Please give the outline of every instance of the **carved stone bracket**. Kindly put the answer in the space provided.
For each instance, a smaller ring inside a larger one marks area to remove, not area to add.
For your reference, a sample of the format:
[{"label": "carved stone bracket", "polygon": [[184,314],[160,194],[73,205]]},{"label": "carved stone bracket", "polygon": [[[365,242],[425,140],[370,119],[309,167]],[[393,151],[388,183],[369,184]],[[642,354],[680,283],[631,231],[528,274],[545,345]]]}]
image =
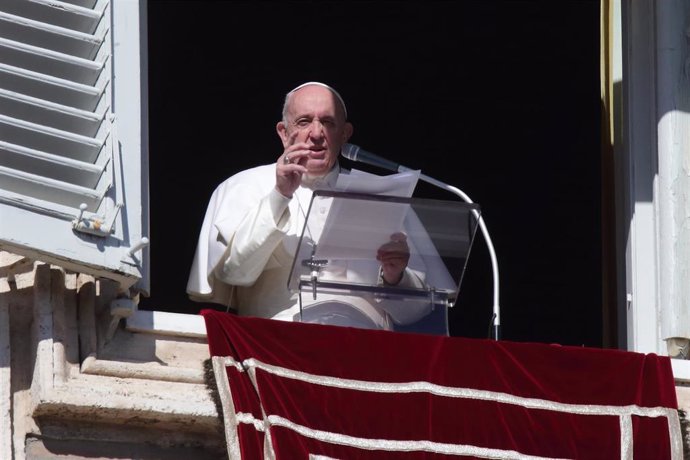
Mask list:
[{"label": "carved stone bracket", "polygon": [[21,459],[30,440],[40,440],[43,447],[60,443],[63,449],[89,441],[127,442],[130,446],[155,446],[171,451],[195,447],[204,459],[204,451],[210,458],[225,451],[221,420],[205,379],[204,362],[209,359],[206,337],[191,337],[186,333],[177,335],[169,330],[162,334],[155,330],[141,331],[112,326],[111,306],[118,293],[116,284],[83,275],[68,273],[57,267],[33,261],[29,270],[19,270],[11,283],[7,268],[0,280],[0,458]]}]

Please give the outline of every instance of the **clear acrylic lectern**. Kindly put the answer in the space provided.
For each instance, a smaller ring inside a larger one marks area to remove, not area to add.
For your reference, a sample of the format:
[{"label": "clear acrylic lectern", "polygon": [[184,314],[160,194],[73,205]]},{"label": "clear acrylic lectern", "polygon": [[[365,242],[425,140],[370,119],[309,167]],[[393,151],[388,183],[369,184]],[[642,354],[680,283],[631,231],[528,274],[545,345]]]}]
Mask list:
[{"label": "clear acrylic lectern", "polygon": [[[288,288],[299,295],[301,321],[305,322],[443,335],[448,335],[448,308],[453,306],[458,295],[463,275],[478,224],[480,209],[478,205],[462,202],[331,191],[314,191],[288,281]],[[400,282],[392,287],[383,282],[377,257],[378,248],[390,241],[392,233],[404,233],[409,250],[409,262]]]}]

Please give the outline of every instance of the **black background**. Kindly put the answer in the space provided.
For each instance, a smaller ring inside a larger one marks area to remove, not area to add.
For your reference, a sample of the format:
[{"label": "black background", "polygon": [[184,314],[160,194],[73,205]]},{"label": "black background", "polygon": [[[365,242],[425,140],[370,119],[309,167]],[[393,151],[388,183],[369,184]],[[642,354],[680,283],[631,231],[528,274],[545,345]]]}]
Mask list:
[{"label": "black background", "polygon": [[[283,150],[275,130],[285,92],[304,81],[319,80],[334,86],[344,97],[355,130],[351,142],[462,189],[480,206],[495,247],[500,269],[502,339],[601,347],[602,320],[600,113],[599,80],[599,0],[543,1],[186,1],[148,0],[149,125],[150,133],[151,296],[142,300],[140,308],[192,313],[208,306],[188,301],[185,287],[207,201],[214,188],[229,175],[246,168],[275,161]],[[451,313],[452,336],[487,337],[492,305],[491,265],[483,238],[477,235],[458,301]],[[415,196],[448,199],[455,197],[421,182]],[[385,172],[342,160],[344,165],[381,173]]]}]

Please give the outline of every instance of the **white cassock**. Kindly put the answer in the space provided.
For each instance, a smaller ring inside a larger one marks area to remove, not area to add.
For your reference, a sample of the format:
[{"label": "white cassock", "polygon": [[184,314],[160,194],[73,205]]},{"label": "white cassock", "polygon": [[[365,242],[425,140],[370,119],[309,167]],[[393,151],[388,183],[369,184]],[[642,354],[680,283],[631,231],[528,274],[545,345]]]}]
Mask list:
[{"label": "white cassock", "polygon": [[[285,198],[275,188],[275,164],[269,164],[243,171],[222,182],[212,194],[202,226],[187,286],[187,293],[193,301],[218,303],[233,308],[241,315],[287,320],[383,329],[392,329],[393,323],[406,324],[416,321],[428,313],[432,307],[418,303],[402,306],[397,302],[377,301],[370,296],[352,295],[319,295],[319,302],[313,305],[300,317],[299,294],[288,289],[288,279],[313,192],[317,189],[333,190],[340,171],[338,164],[327,176],[313,180],[304,180],[291,199]],[[367,267],[337,266],[328,269],[324,276],[333,280],[354,281],[378,272],[378,264],[369,263]],[[423,288],[424,281],[417,273],[407,269],[400,284],[406,287]]]}]

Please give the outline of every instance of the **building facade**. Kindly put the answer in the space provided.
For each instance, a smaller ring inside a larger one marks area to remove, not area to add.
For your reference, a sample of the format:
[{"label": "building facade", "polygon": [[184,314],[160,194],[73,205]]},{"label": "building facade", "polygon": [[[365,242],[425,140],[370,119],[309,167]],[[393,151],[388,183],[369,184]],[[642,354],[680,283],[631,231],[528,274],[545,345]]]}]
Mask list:
[{"label": "building facade", "polygon": [[[208,349],[200,316],[137,310],[137,299],[149,289],[148,230],[148,202],[146,1],[142,0],[11,0],[0,4],[0,458],[16,459],[116,457],[147,458],[215,458],[224,455],[225,446],[219,409],[207,371]],[[607,242],[613,268],[608,272],[614,308],[605,313],[617,349],[672,356],[680,408],[690,409],[690,360],[690,227],[690,0],[602,0],[601,54],[603,119],[602,160],[611,186],[608,197],[611,237]]]}]

